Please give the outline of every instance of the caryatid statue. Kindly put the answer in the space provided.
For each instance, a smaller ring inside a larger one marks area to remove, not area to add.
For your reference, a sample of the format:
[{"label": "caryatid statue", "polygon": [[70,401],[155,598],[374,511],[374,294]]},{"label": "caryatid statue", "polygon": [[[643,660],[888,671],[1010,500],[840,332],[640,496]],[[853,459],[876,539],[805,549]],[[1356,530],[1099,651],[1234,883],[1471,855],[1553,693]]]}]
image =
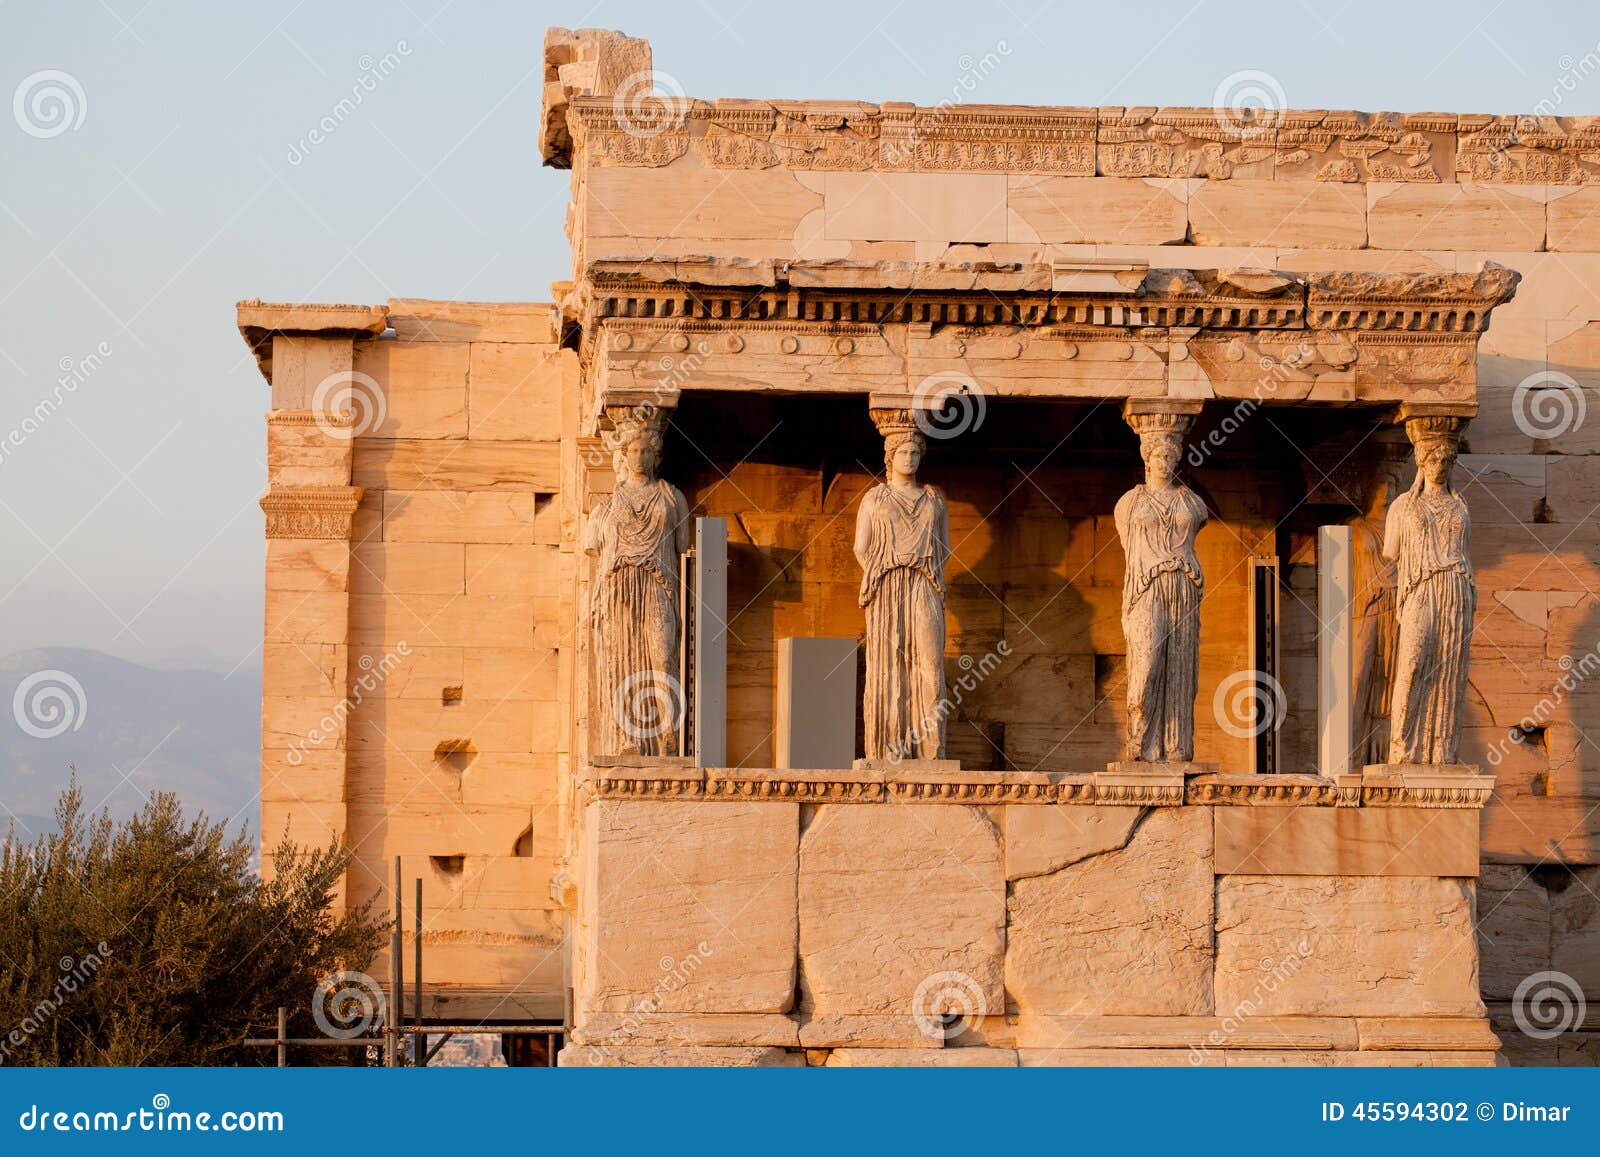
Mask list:
[{"label": "caryatid statue", "polygon": [[1395,564],[1383,555],[1384,521],[1397,489],[1396,464],[1382,446],[1365,488],[1363,513],[1352,521],[1353,593],[1352,597],[1354,676],[1352,715],[1354,727],[1352,765],[1356,767],[1387,762],[1389,748],[1395,644]]},{"label": "caryatid statue", "polygon": [[1433,415],[1406,420],[1406,432],[1413,445],[1417,469],[1412,489],[1393,500],[1385,522],[1384,555],[1395,562],[1397,630],[1388,763],[1457,764],[1469,650],[1476,605],[1475,578],[1469,555],[1470,516],[1465,502],[1450,486],[1463,418]]},{"label": "caryatid statue", "polygon": [[689,547],[689,508],[681,491],[657,476],[665,420],[657,410],[644,419],[631,414],[620,418],[608,439],[613,449],[615,483],[612,494],[596,504],[585,529],[584,550],[598,557],[590,585],[596,698],[593,703],[595,755],[678,755],[678,728],[685,705],[679,674],[680,558]]},{"label": "caryatid statue", "polygon": [[1196,535],[1209,518],[1205,506],[1177,477],[1184,436],[1194,416],[1186,413],[1125,411],[1126,419],[1139,435],[1146,478],[1118,501],[1114,517],[1126,560],[1121,619],[1127,651],[1128,760],[1154,762],[1189,762],[1194,756],[1194,703],[1197,687],[1199,647],[1199,608],[1203,591],[1203,576],[1194,546]]},{"label": "caryatid statue", "polygon": [[871,414],[885,440],[886,479],[863,496],[857,516],[854,551],[863,571],[859,600],[866,613],[866,666],[864,699],[865,755],[868,760],[943,759],[946,715],[943,657],[945,642],[945,569],[950,554],[947,505],[941,492],[916,480],[926,441],[910,411],[875,409]]}]

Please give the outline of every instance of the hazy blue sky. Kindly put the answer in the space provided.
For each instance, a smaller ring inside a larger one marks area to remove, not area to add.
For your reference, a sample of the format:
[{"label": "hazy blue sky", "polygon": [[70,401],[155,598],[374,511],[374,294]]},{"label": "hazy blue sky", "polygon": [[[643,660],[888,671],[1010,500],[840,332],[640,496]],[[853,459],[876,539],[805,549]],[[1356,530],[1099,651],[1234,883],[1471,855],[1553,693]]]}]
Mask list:
[{"label": "hazy blue sky", "polygon": [[[84,645],[147,663],[193,662],[222,670],[258,663],[265,388],[234,330],[233,303],[242,297],[365,303],[401,296],[545,301],[548,283],[568,271],[563,222],[568,176],[536,164],[542,33],[546,25],[617,27],[653,41],[656,67],[692,96],[946,100],[973,61],[995,52],[1002,62],[966,100],[990,103],[1210,105],[1222,79],[1244,69],[1270,74],[1293,107],[1518,112],[1555,99],[1562,114],[1600,113],[1600,75],[1573,79],[1600,58],[1600,5],[1589,3],[1238,3],[1042,4],[1029,0],[970,3],[560,3],[178,3],[119,0],[0,4],[0,96],[14,97],[0,133],[0,653],[44,645]],[[326,141],[304,152],[304,136],[388,53],[399,62]],[[28,98],[55,84],[73,106],[66,125],[31,107]],[[100,360],[70,391],[58,388],[63,366]],[[60,407],[25,432],[24,420],[59,389]]]}]

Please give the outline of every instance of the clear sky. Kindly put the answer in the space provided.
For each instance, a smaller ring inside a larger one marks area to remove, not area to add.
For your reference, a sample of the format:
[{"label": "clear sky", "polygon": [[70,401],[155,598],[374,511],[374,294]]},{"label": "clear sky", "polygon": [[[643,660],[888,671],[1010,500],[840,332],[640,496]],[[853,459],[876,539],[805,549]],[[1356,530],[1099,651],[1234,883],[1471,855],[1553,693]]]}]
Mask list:
[{"label": "clear sky", "polygon": [[[0,1],[0,97],[11,97],[11,116],[0,115],[0,654],[49,644],[91,647],[149,664],[201,664],[223,672],[259,663],[264,421],[269,394],[234,329],[233,302],[242,298],[371,303],[398,296],[547,301],[549,281],[566,275],[566,173],[540,169],[535,156],[544,27],[613,27],[653,41],[655,68],[693,96],[942,101],[986,54],[1000,61],[963,100],[982,103],[1210,105],[1227,77],[1262,72],[1293,107],[1520,112],[1551,102],[1563,116],[1600,113],[1600,4],[1582,3],[1223,2],[1047,4],[1032,0],[856,2],[502,3],[433,0],[213,3],[132,0]],[[321,144],[307,145],[306,133],[358,89],[361,103]]]}]

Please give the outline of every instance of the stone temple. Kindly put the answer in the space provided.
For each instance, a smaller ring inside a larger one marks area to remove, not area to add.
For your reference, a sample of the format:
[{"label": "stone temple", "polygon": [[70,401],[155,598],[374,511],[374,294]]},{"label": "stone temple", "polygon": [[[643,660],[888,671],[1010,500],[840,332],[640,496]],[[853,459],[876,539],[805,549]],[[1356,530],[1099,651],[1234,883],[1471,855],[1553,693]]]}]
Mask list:
[{"label": "stone temple", "polygon": [[388,903],[392,859],[426,880],[427,1019],[561,1024],[563,1065],[1580,1064],[1600,1054],[1584,997],[1600,998],[1600,753],[1583,728],[1600,708],[1600,420],[1585,421],[1585,392],[1600,384],[1600,118],[690,99],[657,94],[649,44],[614,32],[550,30],[538,143],[545,164],[570,171],[571,276],[539,303],[239,304],[238,325],[269,383],[262,789],[265,844],[344,838],[356,851],[343,900]]}]

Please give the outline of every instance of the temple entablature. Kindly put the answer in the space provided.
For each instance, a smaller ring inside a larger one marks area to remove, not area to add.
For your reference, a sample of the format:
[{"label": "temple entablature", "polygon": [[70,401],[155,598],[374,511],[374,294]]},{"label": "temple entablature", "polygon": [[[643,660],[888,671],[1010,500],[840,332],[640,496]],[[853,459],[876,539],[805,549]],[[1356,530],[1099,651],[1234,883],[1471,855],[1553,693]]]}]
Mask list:
[{"label": "temple entablature", "polygon": [[1476,346],[1494,308],[1514,294],[1518,274],[1490,263],[1464,274],[1292,273],[1266,269],[1154,269],[1137,262],[932,263],[643,258],[594,262],[561,306],[566,336],[581,352],[588,412],[647,401],[670,408],[683,390],[807,395],[873,393],[919,395],[950,389],[978,390],[991,399],[1252,398],[1264,405],[1392,406],[1415,401],[1471,406],[1476,392]]}]

